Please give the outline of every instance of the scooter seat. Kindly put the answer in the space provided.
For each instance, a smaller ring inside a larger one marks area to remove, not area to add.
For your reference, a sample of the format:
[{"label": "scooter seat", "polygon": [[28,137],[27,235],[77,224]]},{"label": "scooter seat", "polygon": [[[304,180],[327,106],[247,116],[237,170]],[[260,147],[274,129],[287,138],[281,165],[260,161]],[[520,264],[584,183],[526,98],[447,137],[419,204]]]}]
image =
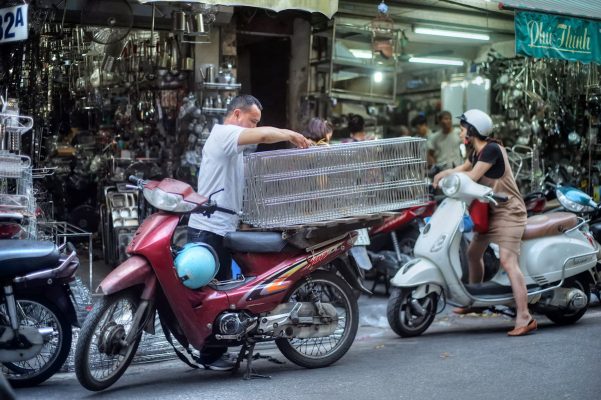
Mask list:
[{"label": "scooter seat", "polygon": [[237,231],[233,232],[227,233],[224,239],[224,246],[233,252],[254,253],[273,253],[282,251],[288,243],[282,239],[281,233],[275,232],[257,232]]},{"label": "scooter seat", "polygon": [[40,270],[53,268],[58,265],[60,253],[57,247],[54,243],[46,241],[22,240],[0,240],[0,278],[11,278]]},{"label": "scooter seat", "polygon": [[522,239],[526,240],[548,236],[557,235],[562,233],[576,226],[578,222],[576,215],[568,212],[556,212],[553,213],[538,215],[528,218],[526,227]]}]

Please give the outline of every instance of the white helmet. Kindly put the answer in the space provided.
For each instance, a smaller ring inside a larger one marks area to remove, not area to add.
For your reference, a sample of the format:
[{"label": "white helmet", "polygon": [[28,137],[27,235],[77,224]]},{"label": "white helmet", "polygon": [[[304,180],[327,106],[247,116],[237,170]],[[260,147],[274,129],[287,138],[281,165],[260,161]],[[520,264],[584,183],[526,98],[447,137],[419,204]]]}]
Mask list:
[{"label": "white helmet", "polygon": [[459,118],[461,122],[464,122],[474,127],[481,136],[486,137],[490,136],[492,132],[493,128],[493,124],[492,120],[489,115],[482,111],[477,109],[472,109],[464,112]]}]

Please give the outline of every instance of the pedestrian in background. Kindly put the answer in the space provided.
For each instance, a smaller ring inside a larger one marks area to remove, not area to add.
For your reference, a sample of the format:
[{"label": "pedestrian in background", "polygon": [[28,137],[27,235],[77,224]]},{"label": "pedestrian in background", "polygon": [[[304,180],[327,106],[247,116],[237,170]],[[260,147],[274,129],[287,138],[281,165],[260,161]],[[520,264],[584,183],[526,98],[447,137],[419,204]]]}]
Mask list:
[{"label": "pedestrian in background", "polygon": [[464,160],[461,154],[461,147],[462,141],[459,128],[454,128],[452,124],[452,116],[450,112],[446,111],[442,111],[438,117],[439,130],[433,133],[428,142],[428,154],[432,159],[433,165],[439,165],[443,170],[456,167],[463,164]]}]

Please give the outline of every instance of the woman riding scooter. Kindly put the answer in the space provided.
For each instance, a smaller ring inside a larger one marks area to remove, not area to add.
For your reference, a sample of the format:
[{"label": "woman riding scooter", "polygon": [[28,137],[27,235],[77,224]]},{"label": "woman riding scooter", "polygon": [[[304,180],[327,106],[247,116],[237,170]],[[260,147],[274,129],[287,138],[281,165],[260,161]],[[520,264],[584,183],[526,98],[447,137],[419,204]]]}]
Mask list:
[{"label": "woman riding scooter", "polygon": [[474,181],[493,188],[495,193],[504,193],[508,195],[508,201],[490,209],[489,222],[489,231],[485,234],[476,234],[468,249],[469,275],[469,283],[481,283],[484,269],[482,258],[489,243],[496,243],[500,249],[500,263],[506,272],[510,281],[517,309],[515,325],[514,329],[508,332],[508,336],[522,336],[537,329],[537,322],[532,317],[528,309],[527,291],[524,277],[518,265],[521,239],[525,228],[527,215],[525,206],[512,173],[505,149],[497,140],[490,138],[493,128],[492,120],[487,114],[479,110],[467,110],[460,118],[461,134],[467,145],[471,145],[472,150],[464,164],[455,168],[438,173],[434,178],[433,184],[436,188],[441,179],[455,172],[463,172]]}]

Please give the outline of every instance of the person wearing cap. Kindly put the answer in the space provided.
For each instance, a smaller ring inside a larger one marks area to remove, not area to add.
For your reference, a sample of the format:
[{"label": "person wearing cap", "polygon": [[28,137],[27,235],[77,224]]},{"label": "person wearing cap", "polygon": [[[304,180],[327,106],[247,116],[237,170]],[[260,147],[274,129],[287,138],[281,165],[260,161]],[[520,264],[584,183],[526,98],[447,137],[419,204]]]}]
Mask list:
[{"label": "person wearing cap", "polygon": [[[537,324],[529,312],[525,280],[518,263],[522,235],[525,229],[527,216],[526,209],[511,170],[506,151],[501,142],[490,137],[494,126],[491,119],[485,112],[474,109],[465,112],[460,118],[461,136],[471,150],[467,160],[460,166],[440,172],[434,177],[433,186],[437,187],[441,179],[455,172],[462,172],[474,181],[492,188],[494,192],[507,195],[509,200],[489,209],[489,231],[485,234],[476,234],[468,249],[469,277],[470,284],[482,282],[484,269],[483,254],[490,243],[496,243],[500,249],[500,262],[507,274],[510,281],[517,310],[514,329],[508,332],[508,336],[521,336],[536,330]],[[469,309],[459,309],[455,311],[461,313],[469,312]]]}]

